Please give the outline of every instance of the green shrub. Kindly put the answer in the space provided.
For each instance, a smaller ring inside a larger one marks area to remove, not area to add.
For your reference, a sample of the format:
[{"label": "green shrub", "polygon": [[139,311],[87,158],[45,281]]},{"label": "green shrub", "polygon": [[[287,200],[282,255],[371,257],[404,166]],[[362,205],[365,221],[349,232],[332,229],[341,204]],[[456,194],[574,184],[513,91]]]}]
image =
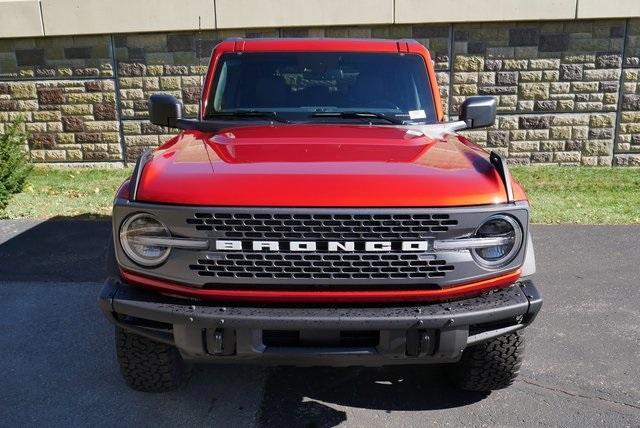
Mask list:
[{"label": "green shrub", "polygon": [[32,168],[27,155],[24,151],[24,147],[26,143],[27,137],[26,133],[22,130],[24,122],[23,118],[19,118],[12,123],[6,126],[4,134],[0,135],[0,210],[3,210],[7,205],[12,194],[18,193],[22,191],[24,183]]}]

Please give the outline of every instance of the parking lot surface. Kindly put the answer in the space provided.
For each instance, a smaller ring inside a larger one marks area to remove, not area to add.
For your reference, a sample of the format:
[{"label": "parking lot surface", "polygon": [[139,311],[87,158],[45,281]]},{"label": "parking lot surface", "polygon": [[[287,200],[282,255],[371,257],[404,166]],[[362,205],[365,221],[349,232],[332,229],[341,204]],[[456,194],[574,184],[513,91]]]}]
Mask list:
[{"label": "parking lot surface", "polygon": [[198,366],[188,386],[168,394],[146,394],[129,390],[120,379],[115,356],[112,326],[104,319],[95,302],[104,273],[103,258],[109,231],[109,222],[75,221],[0,221],[0,426],[32,425],[77,426],[93,425],[314,427],[349,426],[640,426],[640,226],[533,226],[538,268],[536,282],[546,301],[536,322],[526,330],[527,352],[521,375],[512,387],[489,394],[462,393],[451,388],[437,366],[384,368],[270,368],[239,366]]}]

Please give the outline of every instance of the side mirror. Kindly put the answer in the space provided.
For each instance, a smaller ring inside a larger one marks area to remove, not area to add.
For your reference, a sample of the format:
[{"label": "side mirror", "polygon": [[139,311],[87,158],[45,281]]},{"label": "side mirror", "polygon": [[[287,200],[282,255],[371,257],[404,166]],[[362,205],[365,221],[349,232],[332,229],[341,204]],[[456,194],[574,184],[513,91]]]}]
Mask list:
[{"label": "side mirror", "polygon": [[176,123],[182,116],[182,103],[173,96],[164,94],[156,94],[151,96],[150,96],[148,105],[149,117],[150,122],[156,125],[167,127],[176,127]]},{"label": "side mirror", "polygon": [[464,121],[469,129],[485,127],[493,125],[495,121],[497,109],[497,102],[495,97],[489,96],[470,96],[461,105],[459,109],[459,120]]}]

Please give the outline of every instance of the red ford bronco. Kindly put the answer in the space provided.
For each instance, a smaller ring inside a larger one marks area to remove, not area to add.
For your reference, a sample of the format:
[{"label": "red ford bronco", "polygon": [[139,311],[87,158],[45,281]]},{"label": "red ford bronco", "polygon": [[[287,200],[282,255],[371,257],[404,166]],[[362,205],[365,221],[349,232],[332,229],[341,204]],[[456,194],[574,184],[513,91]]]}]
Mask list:
[{"label": "red ford bronco", "polygon": [[458,121],[445,121],[430,54],[422,45],[412,40],[232,39],[215,46],[204,84],[198,119],[181,118],[182,105],[170,95],[153,95],[149,102],[150,122],[183,131],[158,148],[141,155],[130,178],[118,190],[113,209],[113,240],[109,243],[108,278],[99,298],[101,309],[115,325],[117,356],[124,379],[134,390],[167,391],[183,383],[192,362],[341,366],[445,363],[453,382],[462,389],[483,391],[506,387],[518,373],[525,344],[520,330],[532,322],[543,303],[530,278],[536,269],[529,229],[529,208],[524,191],[510,175],[505,160],[455,132],[493,125],[497,106],[494,97],[470,97],[460,106]]}]

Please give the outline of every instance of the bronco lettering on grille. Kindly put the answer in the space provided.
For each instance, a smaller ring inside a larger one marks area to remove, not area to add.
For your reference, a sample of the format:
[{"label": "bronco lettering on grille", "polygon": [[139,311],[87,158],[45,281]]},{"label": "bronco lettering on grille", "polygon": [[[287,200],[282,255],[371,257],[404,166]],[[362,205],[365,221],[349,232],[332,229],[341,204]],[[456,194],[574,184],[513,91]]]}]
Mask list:
[{"label": "bronco lettering on grille", "polygon": [[390,252],[394,251],[409,252],[426,252],[428,249],[428,241],[265,241],[215,240],[215,247],[217,251],[270,251],[275,252],[279,251],[298,252]]}]

